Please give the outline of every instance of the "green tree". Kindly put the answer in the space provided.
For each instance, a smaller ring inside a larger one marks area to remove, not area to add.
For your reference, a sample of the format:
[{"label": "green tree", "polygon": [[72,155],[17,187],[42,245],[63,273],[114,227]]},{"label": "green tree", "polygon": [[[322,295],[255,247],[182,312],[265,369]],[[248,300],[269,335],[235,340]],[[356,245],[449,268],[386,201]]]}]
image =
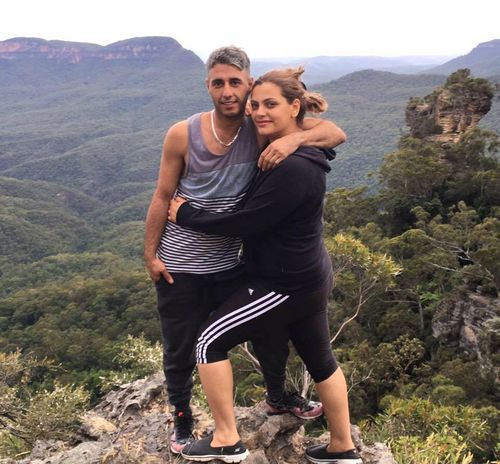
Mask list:
[{"label": "green tree", "polygon": [[327,237],[325,243],[332,260],[335,286],[337,291],[341,293],[348,307],[352,308],[350,317],[345,320],[339,328],[335,329],[331,342],[335,341],[346,325],[357,317],[362,308],[377,291],[384,290],[394,285],[394,278],[403,270],[388,256],[381,253],[372,252],[360,241],[350,236],[343,234],[337,234],[333,237]]}]

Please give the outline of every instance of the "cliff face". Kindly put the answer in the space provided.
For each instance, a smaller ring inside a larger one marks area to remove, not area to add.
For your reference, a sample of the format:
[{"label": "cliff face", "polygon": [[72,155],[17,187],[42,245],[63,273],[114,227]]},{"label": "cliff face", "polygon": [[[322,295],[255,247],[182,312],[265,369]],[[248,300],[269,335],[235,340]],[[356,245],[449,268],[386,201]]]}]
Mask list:
[{"label": "cliff face", "polygon": [[444,86],[422,99],[411,99],[406,110],[406,121],[409,127],[411,136],[441,143],[456,143],[466,131],[476,126],[482,117],[490,110],[494,93],[493,87],[484,79],[471,79],[469,70],[460,70],[450,76]]},{"label": "cliff face", "polygon": [[14,38],[0,43],[0,61],[11,61],[31,59],[42,59],[75,64],[85,61],[96,60],[101,61],[118,60],[145,59],[154,60],[174,53],[183,52],[192,55],[197,58],[193,53],[183,49],[179,43],[172,38],[162,37],[146,37],[126,40],[103,46],[91,44],[57,41],[50,41],[34,38]]},{"label": "cliff face", "polygon": [[486,372],[493,372],[496,382],[500,382],[500,368],[498,364],[498,325],[500,321],[500,299],[470,293],[466,298],[444,300],[439,305],[433,318],[432,325],[433,335],[441,342],[478,361],[482,369]]},{"label": "cliff face", "polygon": [[[136,381],[108,394],[102,403],[84,417],[77,443],[71,444],[53,441],[38,442],[30,456],[18,461],[0,459],[0,464],[159,464],[178,463],[183,460],[170,453],[168,427],[172,420],[165,403],[165,394],[163,388],[163,373],[148,378]],[[303,421],[289,414],[277,416],[267,416],[261,404],[251,408],[236,408],[236,415],[241,436],[250,451],[250,456],[245,460],[245,464],[305,464],[304,447],[319,442],[328,440],[327,436],[314,439],[304,436]],[[389,450],[380,443],[366,447],[360,439],[358,427],[352,427],[353,438],[363,458],[365,464],[396,464]],[[199,437],[211,431],[212,421],[202,409],[194,408],[196,422],[195,435]],[[215,463],[221,461],[209,461]]]}]

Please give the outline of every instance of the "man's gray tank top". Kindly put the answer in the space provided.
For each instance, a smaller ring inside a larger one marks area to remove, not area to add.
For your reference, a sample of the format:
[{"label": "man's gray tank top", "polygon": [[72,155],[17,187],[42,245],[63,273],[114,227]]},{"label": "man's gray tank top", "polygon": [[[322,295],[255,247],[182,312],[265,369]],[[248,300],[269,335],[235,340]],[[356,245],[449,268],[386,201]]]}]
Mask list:
[{"label": "man's gray tank top", "polygon": [[[259,149],[255,128],[249,118],[245,118],[237,139],[224,155],[214,155],[206,148],[201,131],[201,113],[191,116],[188,120],[188,158],[185,172],[179,181],[177,193],[190,201],[191,206],[215,212],[227,212],[237,209],[257,171],[257,161]],[[183,272],[197,274],[212,273],[230,269],[238,265],[241,245],[241,239],[237,238],[206,234],[168,222],[163,233],[157,254],[171,272]]]}]

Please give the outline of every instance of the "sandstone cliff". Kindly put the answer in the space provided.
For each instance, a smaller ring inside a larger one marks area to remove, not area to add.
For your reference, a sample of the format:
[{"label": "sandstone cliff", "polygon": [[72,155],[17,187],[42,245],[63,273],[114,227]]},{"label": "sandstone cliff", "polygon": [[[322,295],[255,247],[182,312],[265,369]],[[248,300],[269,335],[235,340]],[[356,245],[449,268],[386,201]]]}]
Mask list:
[{"label": "sandstone cliff", "polygon": [[476,359],[485,373],[493,373],[496,382],[500,382],[500,367],[498,363],[498,348],[499,338],[498,327],[500,323],[500,299],[471,293],[466,296],[443,300],[439,305],[433,317],[432,324],[433,335],[443,344],[452,348],[472,359]]},{"label": "sandstone cliff", "polygon": [[138,60],[151,60],[158,59],[178,53],[187,53],[193,61],[199,61],[198,57],[192,52],[185,50],[176,40],[166,37],[144,37],[142,38],[135,38],[117,42],[106,46],[102,46],[95,44],[80,43],[59,41],[51,41],[35,38],[15,38],[0,42],[0,61],[14,61],[24,59],[40,59],[75,64],[87,61]]},{"label": "sandstone cliff", "polygon": [[[78,438],[75,443],[70,444],[56,441],[38,442],[30,455],[20,461],[0,460],[1,464],[154,464],[182,463],[186,461],[169,453],[168,426],[172,419],[165,405],[165,398],[163,386],[163,374],[159,374],[122,386],[119,390],[109,393],[102,402],[85,416]],[[326,440],[326,436],[313,439],[305,436],[302,421],[289,414],[268,417],[260,405],[250,408],[237,408],[236,413],[241,435],[251,453],[244,464],[303,464],[307,462],[303,455],[305,446]],[[380,443],[369,446],[364,445],[360,438],[358,427],[353,427],[353,436],[366,464],[396,464],[388,449]],[[202,409],[197,408],[193,411],[198,422],[194,434],[201,436],[209,432],[212,424],[210,419]]]},{"label": "sandstone cliff", "polygon": [[486,79],[474,79],[470,77],[470,71],[465,69],[458,71],[450,76],[445,85],[424,98],[414,98],[410,100],[406,110],[406,120],[409,127],[411,136],[441,143],[456,143],[466,131],[476,126],[481,118],[490,110],[494,93],[494,89]]}]

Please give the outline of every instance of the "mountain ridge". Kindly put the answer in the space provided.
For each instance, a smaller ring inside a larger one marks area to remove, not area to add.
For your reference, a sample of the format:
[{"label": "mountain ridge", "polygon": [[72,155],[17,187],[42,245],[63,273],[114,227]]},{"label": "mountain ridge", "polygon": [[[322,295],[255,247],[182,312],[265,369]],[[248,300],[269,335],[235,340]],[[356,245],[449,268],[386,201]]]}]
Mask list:
[{"label": "mountain ridge", "polygon": [[490,41],[480,43],[467,54],[453,59],[439,66],[428,70],[429,73],[449,74],[459,69],[466,68],[470,69],[477,77],[491,77],[500,74],[500,39],[495,39]]},{"label": "mountain ridge", "polygon": [[102,46],[97,44],[19,37],[0,42],[0,60],[12,61],[28,58],[42,58],[76,64],[82,61],[95,60],[154,59],[164,58],[166,55],[182,51],[199,59],[194,53],[185,49],[175,39],[168,37],[150,36],[152,37],[139,37],[127,39]]},{"label": "mountain ridge", "polygon": [[[461,68],[470,68],[473,74],[482,77],[487,77],[500,74],[500,38],[489,41],[481,43],[465,55],[448,59],[452,56],[413,55],[404,55],[396,57],[372,56],[322,56],[287,58],[252,59],[252,74],[258,76],[273,68],[305,65],[304,81],[309,85],[320,84],[363,69],[370,69],[408,74],[449,74]],[[52,40],[30,37],[16,37],[0,42],[0,64],[25,61],[40,61],[71,64],[106,62],[128,61],[139,62],[171,62],[176,59],[180,66],[204,63],[193,51],[184,49],[180,43],[172,37],[158,36],[147,36],[124,39],[104,46],[92,43]]]},{"label": "mountain ridge", "polygon": [[398,72],[408,74],[418,74],[445,62],[450,59],[450,56],[408,56],[394,57],[372,56],[317,56],[288,59],[284,58],[269,60],[258,59],[252,60],[252,74],[258,76],[276,67],[293,67],[302,65],[306,68],[303,78],[307,85],[321,84],[355,72],[370,69],[378,71]]}]

